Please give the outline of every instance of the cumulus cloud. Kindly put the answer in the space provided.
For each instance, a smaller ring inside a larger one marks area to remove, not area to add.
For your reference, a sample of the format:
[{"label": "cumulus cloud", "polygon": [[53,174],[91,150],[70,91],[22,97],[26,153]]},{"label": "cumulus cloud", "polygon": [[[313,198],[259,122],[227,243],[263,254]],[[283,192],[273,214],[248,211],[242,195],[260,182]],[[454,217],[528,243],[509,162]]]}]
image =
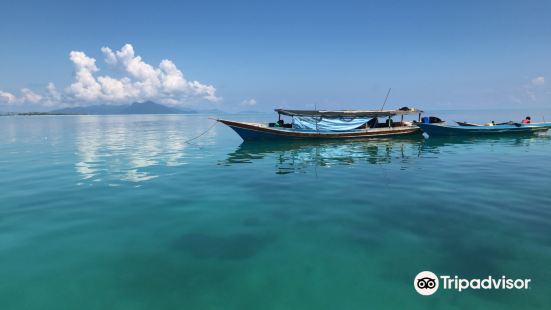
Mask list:
[{"label": "cumulus cloud", "polygon": [[17,100],[16,96],[11,93],[2,91],[0,91],[0,103],[4,103],[11,104],[15,103]]},{"label": "cumulus cloud", "polygon": [[86,101],[90,101],[97,100],[102,88],[94,76],[93,73],[99,70],[95,64],[96,60],[87,56],[85,53],[76,51],[71,51],[69,56],[74,65],[75,70],[74,74],[75,82],[70,85],[67,89],[67,92],[77,98]]},{"label": "cumulus cloud", "polygon": [[0,91],[0,103],[38,103],[47,106],[53,106],[62,102],[82,104],[91,103],[127,103],[137,101],[151,100],[170,105],[176,105],[205,100],[211,102],[218,102],[223,99],[217,95],[216,87],[193,80],[188,80],[180,69],[170,60],[163,59],[157,67],[145,62],[142,57],[136,54],[131,44],[126,44],[118,50],[114,51],[108,47],[101,48],[105,63],[120,75],[114,76],[101,74],[95,58],[89,56],[81,51],[71,51],[68,56],[74,67],[74,80],[69,86],[65,87],[63,92],[59,92],[53,83],[49,83],[45,90],[39,94],[27,88],[21,89],[21,95],[17,96],[11,93]]},{"label": "cumulus cloud", "polygon": [[54,83],[50,82],[47,86],[47,90],[48,94],[52,99],[59,100],[61,99],[61,95],[60,94],[57,90]]},{"label": "cumulus cloud", "polygon": [[241,104],[243,106],[255,106],[257,103],[255,99],[251,98],[252,99],[247,99],[242,101]]},{"label": "cumulus cloud", "polygon": [[108,47],[102,47],[101,50],[102,52],[105,56],[105,62],[110,65],[114,65],[118,62],[117,61],[116,57],[112,50]]},{"label": "cumulus cloud", "polygon": [[126,43],[120,50],[114,51],[108,47],[103,47],[101,50],[105,58],[105,62],[111,66],[119,69],[125,73],[124,77],[118,79],[110,76],[100,76],[94,80],[94,73],[98,71],[95,65],[95,59],[89,58],[85,55],[75,54],[80,52],[72,52],[71,59],[75,65],[76,80],[69,91],[77,98],[89,100],[113,101],[154,100],[167,104],[173,104],[184,103],[190,99],[201,98],[211,102],[218,102],[223,99],[217,96],[215,87],[195,81],[187,80],[181,70],[171,61],[167,59],[162,60],[157,68],[145,62],[140,56],[136,55],[133,46]]},{"label": "cumulus cloud", "polygon": [[545,78],[542,76],[538,76],[540,77],[537,77],[531,80],[532,85],[537,86],[541,86],[545,84]]},{"label": "cumulus cloud", "polygon": [[186,79],[183,74],[172,61],[166,59],[161,61],[157,68],[145,62],[140,56],[136,55],[133,46],[126,43],[120,50],[114,51],[108,47],[101,48],[106,64],[119,69],[126,74],[121,78],[117,78],[106,75],[95,77],[95,73],[99,70],[95,64],[96,60],[87,56],[82,52],[71,52],[70,57],[75,66],[75,82],[68,88],[68,92],[80,100],[91,101],[124,102],[142,100],[153,100],[168,104],[176,105],[180,103],[185,103],[192,98],[202,98],[211,102],[217,102],[222,99],[216,95],[215,86],[203,84],[197,81],[191,81]]},{"label": "cumulus cloud", "polygon": [[45,106],[46,107],[52,107],[58,105],[62,100],[62,96],[57,89],[54,83],[50,82],[51,83],[48,83],[44,97],[42,100],[41,104]]},{"label": "cumulus cloud", "polygon": [[0,91],[0,103],[8,104],[12,105],[13,104],[17,104],[29,102],[30,103],[39,103],[44,97],[40,95],[27,88],[22,88],[20,91],[22,95],[18,96],[8,92]]},{"label": "cumulus cloud", "polygon": [[27,88],[22,88],[21,91],[22,95],[21,100],[24,102],[38,103],[41,99],[42,101],[42,96],[35,93],[31,90]]}]

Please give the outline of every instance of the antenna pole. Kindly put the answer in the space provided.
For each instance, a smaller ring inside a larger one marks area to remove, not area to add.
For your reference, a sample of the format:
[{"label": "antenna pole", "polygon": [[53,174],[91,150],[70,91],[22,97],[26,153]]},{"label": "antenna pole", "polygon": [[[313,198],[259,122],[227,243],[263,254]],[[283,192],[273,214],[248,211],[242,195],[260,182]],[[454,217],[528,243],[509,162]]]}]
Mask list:
[{"label": "antenna pole", "polygon": [[381,112],[384,108],[384,106],[385,106],[388,99],[389,95],[391,91],[391,89],[390,87],[387,93],[383,104],[381,108]]}]

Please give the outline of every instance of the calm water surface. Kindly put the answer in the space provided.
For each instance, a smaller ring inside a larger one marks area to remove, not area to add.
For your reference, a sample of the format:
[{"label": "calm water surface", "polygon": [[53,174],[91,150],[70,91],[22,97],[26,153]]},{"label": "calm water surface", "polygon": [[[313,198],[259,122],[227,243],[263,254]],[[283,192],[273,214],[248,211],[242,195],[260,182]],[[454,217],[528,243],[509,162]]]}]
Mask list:
[{"label": "calm water surface", "polygon": [[[332,143],[244,143],[228,128],[218,125],[190,145],[185,141],[204,131],[213,123],[202,115],[0,117],[0,309],[340,309],[397,308],[402,309],[463,308],[503,309],[510,308],[551,308],[551,139],[549,135],[440,140],[418,137]],[[443,291],[429,297],[418,296],[412,285],[414,275],[423,270],[466,277],[507,276],[533,279],[530,291]],[[232,117],[244,119],[266,118],[258,115]]]}]

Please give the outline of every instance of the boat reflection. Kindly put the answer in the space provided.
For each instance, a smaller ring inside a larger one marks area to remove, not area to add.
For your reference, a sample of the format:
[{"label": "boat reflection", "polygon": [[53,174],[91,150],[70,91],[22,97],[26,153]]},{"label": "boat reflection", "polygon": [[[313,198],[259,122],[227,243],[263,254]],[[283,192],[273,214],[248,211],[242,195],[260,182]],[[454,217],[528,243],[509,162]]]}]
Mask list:
[{"label": "boat reflection", "polygon": [[466,136],[448,137],[434,137],[425,140],[421,149],[421,154],[435,154],[440,153],[443,151],[450,151],[459,149],[468,150],[476,146],[481,147],[522,147],[526,148],[535,143],[547,143],[551,142],[551,136],[546,133],[541,133],[539,134],[535,134],[523,135],[515,134],[495,136],[470,137]]},{"label": "boat reflection", "polygon": [[424,142],[422,138],[413,137],[400,139],[392,138],[383,138],[360,141],[356,140],[344,141],[331,141],[319,142],[313,141],[305,142],[244,142],[233,152],[229,154],[223,164],[230,165],[251,163],[267,158],[274,158],[276,162],[276,174],[284,174],[304,171],[310,167],[328,167],[340,165],[352,165],[364,162],[371,164],[385,164],[395,161],[400,161],[404,170],[410,161],[419,156],[419,152]]},{"label": "boat reflection", "polygon": [[342,165],[356,165],[364,163],[377,165],[394,163],[399,165],[402,170],[410,168],[417,159],[432,158],[448,153],[460,154],[464,152],[468,152],[475,147],[489,148],[502,147],[527,147],[534,143],[550,143],[551,139],[549,135],[540,135],[522,136],[515,135],[511,136],[491,137],[468,137],[456,138],[452,137],[427,139],[415,137],[399,139],[394,138],[378,139],[373,139],[362,141],[293,142],[244,142],[234,151],[229,153],[223,164],[232,165],[252,163],[263,160],[275,160],[275,173],[280,174],[303,172],[312,167],[328,167]]}]

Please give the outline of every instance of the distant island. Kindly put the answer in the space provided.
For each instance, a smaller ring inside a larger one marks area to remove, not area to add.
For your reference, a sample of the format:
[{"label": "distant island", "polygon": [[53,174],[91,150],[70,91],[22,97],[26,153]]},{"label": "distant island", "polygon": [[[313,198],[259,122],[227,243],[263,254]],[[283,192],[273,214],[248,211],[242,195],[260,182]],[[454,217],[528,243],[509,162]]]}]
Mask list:
[{"label": "distant island", "polygon": [[[54,110],[47,112],[4,112],[0,113],[0,116],[10,116],[19,115],[23,116],[46,115],[122,115],[145,114],[229,114],[227,112],[216,109],[195,110],[190,108],[182,108],[170,107],[150,101],[144,102],[135,102],[131,104],[119,105],[109,105],[105,104],[88,106],[70,107]],[[264,112],[254,111],[240,111],[236,114],[258,114]]]},{"label": "distant island", "polygon": [[46,114],[63,115],[109,115],[132,114],[194,114],[199,113],[198,111],[191,109],[178,108],[170,107],[150,101],[144,102],[136,102],[126,105],[98,105],[66,108],[54,110]]}]

